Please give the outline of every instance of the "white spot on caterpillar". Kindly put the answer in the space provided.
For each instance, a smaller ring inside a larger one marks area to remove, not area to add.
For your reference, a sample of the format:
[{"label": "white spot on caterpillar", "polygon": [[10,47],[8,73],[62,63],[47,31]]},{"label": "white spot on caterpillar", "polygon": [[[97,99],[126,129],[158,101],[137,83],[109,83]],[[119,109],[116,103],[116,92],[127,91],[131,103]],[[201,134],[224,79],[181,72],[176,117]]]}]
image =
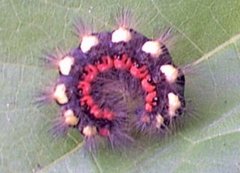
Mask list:
[{"label": "white spot on caterpillar", "polygon": [[65,123],[68,125],[74,126],[75,124],[76,126],[79,120],[79,118],[75,116],[74,112],[72,111],[74,110],[69,109],[65,111],[63,115],[65,119]]},{"label": "white spot on caterpillar", "polygon": [[168,65],[163,65],[160,67],[160,71],[163,73],[164,73],[166,81],[170,83],[174,83],[176,80],[178,76],[178,70],[172,65],[166,64]]},{"label": "white spot on caterpillar", "polygon": [[161,43],[158,41],[147,41],[147,43],[146,41],[142,47],[142,51],[146,52],[144,53],[149,53],[152,57],[156,58],[160,56],[162,54]]},{"label": "white spot on caterpillar", "polygon": [[87,53],[91,48],[97,45],[98,45],[99,41],[97,37],[92,35],[86,35],[88,36],[84,36],[83,35],[82,40],[80,47],[83,53]]},{"label": "white spot on caterpillar", "polygon": [[97,130],[95,126],[92,126],[88,125],[83,128],[83,132],[84,136],[89,137],[95,136],[97,134]]},{"label": "white spot on caterpillar", "polygon": [[120,29],[115,30],[112,34],[112,41],[113,43],[117,43],[123,41],[121,42],[126,42],[130,41],[132,36],[131,35],[130,31],[129,30],[122,27],[118,28]]},{"label": "white spot on caterpillar", "polygon": [[156,128],[158,128],[158,130],[161,126],[162,124],[163,126],[164,120],[163,118],[159,113],[156,117]]},{"label": "white spot on caterpillar", "polygon": [[60,104],[64,104],[68,102],[68,98],[66,94],[66,88],[65,84],[58,84],[55,88],[55,90],[53,96],[56,101]]},{"label": "white spot on caterpillar", "polygon": [[59,61],[59,70],[61,73],[61,74],[65,75],[69,75],[70,72],[73,64],[74,64],[74,58],[70,56],[67,56],[65,57]]},{"label": "white spot on caterpillar", "polygon": [[171,92],[169,93],[168,94],[168,103],[169,107],[168,109],[168,113],[170,117],[174,117],[176,113],[177,109],[179,109],[181,105],[181,103],[178,96]]}]

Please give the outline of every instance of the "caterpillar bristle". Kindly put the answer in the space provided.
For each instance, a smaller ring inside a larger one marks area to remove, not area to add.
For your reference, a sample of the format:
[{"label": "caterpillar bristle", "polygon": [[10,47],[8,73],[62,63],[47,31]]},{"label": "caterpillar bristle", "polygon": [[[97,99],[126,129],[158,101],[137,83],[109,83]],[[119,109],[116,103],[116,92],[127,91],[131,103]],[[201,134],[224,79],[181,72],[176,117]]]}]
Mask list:
[{"label": "caterpillar bristle", "polygon": [[61,137],[66,136],[70,127],[65,123],[63,118],[61,117],[57,117],[59,118],[54,119],[52,124],[52,128],[51,128],[48,130],[51,135],[55,138],[57,138]]},{"label": "caterpillar bristle", "polygon": [[115,18],[116,22],[118,26],[118,27],[122,27],[128,29],[134,29],[136,27],[136,23],[135,19],[131,10],[126,8],[121,8],[123,9],[119,9],[117,14]]},{"label": "caterpillar bristle", "polygon": [[165,46],[170,39],[171,41],[171,39],[173,36],[172,31],[173,33],[173,29],[170,27],[167,28],[162,32],[157,40],[161,41],[160,42],[165,44]]},{"label": "caterpillar bristle", "polygon": [[110,148],[114,150],[119,149],[123,149],[129,147],[134,141],[133,136],[132,138],[129,134],[128,136],[127,130],[125,133],[123,130],[117,129],[115,131],[111,131],[113,132],[108,136],[108,140]]},{"label": "caterpillar bristle", "polygon": [[78,38],[82,39],[82,37],[89,35],[91,35],[94,31],[95,30],[93,24],[93,22],[89,23],[82,19],[83,18],[79,18],[74,20],[74,25],[73,23],[74,28],[73,32]]},{"label": "caterpillar bristle", "polygon": [[94,137],[84,137],[84,146],[85,150],[90,152],[94,154],[96,154],[98,151],[100,144],[100,139],[97,138],[100,138],[96,136]]},{"label": "caterpillar bristle", "polygon": [[46,87],[40,91],[35,95],[34,104],[36,104],[38,107],[43,106],[47,104],[50,104],[54,102],[53,95],[54,86],[48,85],[50,86]]}]

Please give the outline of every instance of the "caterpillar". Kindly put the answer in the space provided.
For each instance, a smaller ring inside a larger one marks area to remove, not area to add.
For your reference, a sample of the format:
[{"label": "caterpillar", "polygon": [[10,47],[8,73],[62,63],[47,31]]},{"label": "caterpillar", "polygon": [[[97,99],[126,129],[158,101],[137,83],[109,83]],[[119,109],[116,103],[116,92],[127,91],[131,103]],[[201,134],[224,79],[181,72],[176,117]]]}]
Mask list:
[{"label": "caterpillar", "polygon": [[166,45],[166,41],[170,34],[170,30],[168,30],[158,38],[152,39],[145,36],[134,29],[132,19],[132,13],[128,10],[124,10],[117,16],[117,28],[111,31],[106,31],[96,32],[88,25],[81,20],[75,24],[75,30],[80,41],[78,45],[67,52],[58,51],[57,53],[49,54],[46,58],[50,63],[55,65],[59,74],[54,86],[45,98],[55,101],[60,108],[60,114],[53,128],[56,133],[66,133],[69,128],[74,128],[83,136],[86,146],[90,150],[94,150],[99,140],[105,140],[111,147],[116,148],[134,142],[133,131],[150,134],[161,134],[166,132],[184,112],[185,108],[184,88],[185,82],[184,74],[180,68],[174,64],[172,58]]}]

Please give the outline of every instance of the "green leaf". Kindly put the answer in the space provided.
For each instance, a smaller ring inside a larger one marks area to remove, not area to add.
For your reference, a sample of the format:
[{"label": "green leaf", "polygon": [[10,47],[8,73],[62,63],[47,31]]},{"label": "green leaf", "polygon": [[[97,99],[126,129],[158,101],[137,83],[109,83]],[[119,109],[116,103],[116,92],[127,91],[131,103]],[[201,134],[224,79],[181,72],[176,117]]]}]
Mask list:
[{"label": "green leaf", "polygon": [[[95,0],[83,1],[74,0],[68,1],[46,0],[32,1],[2,0],[0,7],[0,89],[1,96],[0,103],[0,172],[6,173],[11,172],[21,172],[62,173],[71,172],[75,173],[84,172],[195,172],[240,172],[240,166],[240,74],[240,19],[240,1],[236,0],[225,1],[221,0],[189,0],[185,1],[171,0],[132,1],[128,0],[119,1],[113,0],[99,1]],[[43,50],[52,50],[56,47],[70,48],[78,44],[78,40],[72,34],[72,22],[80,16],[87,20],[93,20],[99,30],[112,29],[115,25],[111,16],[122,6],[130,7],[139,19],[140,23],[137,29],[149,37],[157,36],[157,31],[170,26],[175,31],[176,41],[170,50],[176,63],[182,66],[190,64],[186,71],[186,95],[189,111],[181,128],[173,135],[166,139],[154,140],[138,139],[139,146],[120,153],[103,149],[95,156],[84,152],[82,141],[78,133],[74,131],[68,134],[66,138],[55,139],[48,133],[53,121],[57,116],[57,106],[51,105],[39,109],[33,102],[34,97],[40,89],[55,80],[56,71],[46,70],[41,61]]]}]

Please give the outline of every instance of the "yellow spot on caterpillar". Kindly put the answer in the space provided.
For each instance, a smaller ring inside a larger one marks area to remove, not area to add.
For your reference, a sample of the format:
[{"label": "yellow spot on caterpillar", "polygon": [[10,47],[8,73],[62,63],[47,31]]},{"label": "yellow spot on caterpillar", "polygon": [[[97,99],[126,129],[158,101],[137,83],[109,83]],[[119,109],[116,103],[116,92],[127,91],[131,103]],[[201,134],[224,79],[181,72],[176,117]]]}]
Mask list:
[{"label": "yellow spot on caterpillar", "polygon": [[162,124],[163,126],[164,120],[164,119],[159,113],[156,117],[156,128],[158,128],[158,130],[161,126]]},{"label": "yellow spot on caterpillar", "polygon": [[56,101],[60,104],[64,104],[68,102],[68,98],[66,94],[66,88],[65,84],[58,84],[55,88],[55,90],[53,96]]},{"label": "yellow spot on caterpillar", "polygon": [[84,127],[83,130],[83,134],[87,137],[91,137],[96,135],[97,134],[97,130],[95,126],[92,126],[88,125]]},{"label": "yellow spot on caterpillar", "polygon": [[75,116],[74,112],[70,109],[69,109],[65,111],[63,115],[65,119],[65,123],[72,126],[77,125],[79,121],[79,118]]}]

